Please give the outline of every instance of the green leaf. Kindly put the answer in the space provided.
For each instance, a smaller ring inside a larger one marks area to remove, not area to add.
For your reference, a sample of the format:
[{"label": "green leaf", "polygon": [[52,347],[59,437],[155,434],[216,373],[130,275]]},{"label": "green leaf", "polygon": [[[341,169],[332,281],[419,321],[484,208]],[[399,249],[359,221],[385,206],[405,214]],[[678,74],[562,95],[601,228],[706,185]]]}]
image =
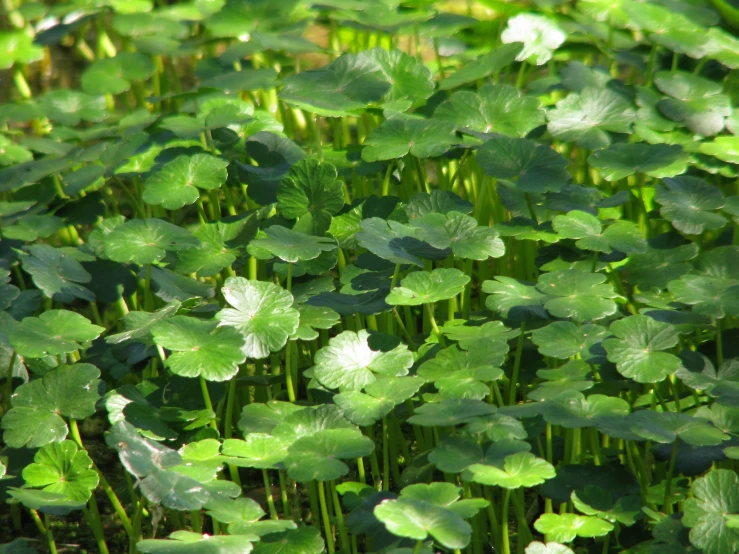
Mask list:
[{"label": "green leaf", "polygon": [[224,535],[209,536],[189,531],[176,531],[170,535],[170,539],[145,539],[137,543],[136,547],[138,551],[147,554],[248,554],[253,551],[254,544],[250,541],[256,541],[257,537],[253,535],[236,535],[232,536]]},{"label": "green leaf", "polygon": [[707,554],[720,554],[737,550],[739,546],[739,530],[729,522],[729,517],[733,517],[739,510],[739,479],[734,471],[723,469],[715,469],[706,475],[695,480],[691,488],[694,497],[685,500],[685,514],[683,518],[683,524],[690,529],[690,540],[692,544]]},{"label": "green leaf", "polygon": [[687,72],[679,71],[660,71],[655,74],[654,82],[658,89],[671,97],[661,99],[657,104],[658,110],[671,120],[682,122],[693,132],[702,136],[712,136],[718,133],[725,127],[725,117],[731,115],[731,105],[729,97],[722,93],[722,84]]},{"label": "green leaf", "polygon": [[639,286],[641,290],[648,290],[654,288],[662,289],[666,288],[669,282],[678,279],[692,270],[692,266],[688,261],[698,256],[698,247],[692,243],[667,249],[651,249],[645,253],[637,253],[629,255],[629,262],[626,267],[629,283]]},{"label": "green leaf", "polygon": [[77,298],[91,302],[95,302],[95,294],[79,283],[89,283],[93,278],[76,259],[59,249],[56,249],[44,244],[35,244],[26,247],[26,252],[18,252],[24,271],[30,274],[35,284],[47,297],[62,303],[71,303]]},{"label": "green leaf", "polygon": [[410,225],[417,230],[418,237],[435,248],[443,250],[449,248],[457,258],[470,259],[481,261],[491,257],[498,258],[504,254],[505,247],[496,230],[486,226],[480,226],[474,218],[455,211],[445,214],[431,213],[411,219]]},{"label": "green leaf", "polygon": [[534,285],[505,276],[496,276],[494,281],[490,280],[482,282],[482,291],[490,295],[485,300],[485,304],[488,309],[499,313],[504,317],[514,320],[526,320],[534,318],[547,319],[547,315],[543,307],[544,303],[551,297],[539,292]]},{"label": "green leaf", "polygon": [[391,119],[387,119],[371,132],[365,140],[362,155],[363,161],[372,162],[400,158],[409,153],[418,158],[430,158],[440,156],[449,150],[456,141],[453,126],[447,122],[406,117],[397,117]]},{"label": "green leaf", "polygon": [[616,303],[612,300],[618,296],[613,290],[610,284],[606,284],[606,276],[601,274],[587,273],[572,269],[568,269],[540,275],[537,286],[539,291],[553,297],[543,305],[554,316],[562,318],[571,318],[577,321],[589,321],[603,318],[616,312]]},{"label": "green leaf", "polygon": [[577,239],[575,245],[581,249],[609,253],[614,249],[625,253],[640,252],[646,251],[647,245],[636,224],[632,222],[623,220],[617,221],[607,227],[604,231],[601,223],[598,218],[584,211],[574,210],[564,215],[557,215],[553,221],[553,227],[562,237],[570,239]]},{"label": "green leaf", "polygon": [[286,78],[280,96],[283,100],[300,108],[319,115],[333,117],[341,117],[359,113],[370,104],[379,102],[391,87],[375,60],[367,56],[344,54],[329,64],[317,69],[293,74]]},{"label": "green leaf", "polygon": [[489,503],[487,500],[479,498],[471,499],[472,498],[460,499],[462,488],[447,482],[434,482],[432,483],[422,483],[414,484],[404,487],[400,495],[400,499],[408,499],[428,502],[428,503],[449,509],[464,519],[468,519],[477,514],[480,508],[486,507]]},{"label": "green leaf", "polygon": [[535,529],[546,536],[546,539],[559,542],[571,542],[577,537],[589,538],[607,535],[615,527],[611,523],[597,517],[591,516],[584,516],[568,513],[563,514],[544,514],[540,516],[534,524]]},{"label": "green leaf", "polygon": [[395,403],[388,399],[378,398],[361,392],[349,390],[335,395],[332,400],[342,411],[345,417],[351,422],[361,426],[368,426],[373,424],[387,415],[394,408]]},{"label": "green leaf", "polygon": [[374,516],[383,523],[389,532],[397,536],[408,538],[418,541],[425,540],[429,535],[442,546],[452,549],[460,549],[465,547],[470,541],[472,530],[467,522],[448,508],[441,507],[422,500],[408,499],[401,498],[396,500],[385,500],[374,508]]},{"label": "green leaf", "polygon": [[462,66],[462,67],[442,81],[438,87],[442,90],[448,90],[453,89],[465,84],[481,80],[500,71],[514,62],[523,49],[523,45],[517,42],[509,44],[505,44],[497,48],[482,56],[476,58]]},{"label": "green leaf", "polygon": [[232,220],[223,220],[202,225],[192,233],[201,242],[197,248],[187,249],[177,253],[177,261],[176,268],[178,273],[185,274],[196,273],[200,276],[211,276],[232,265],[244,255],[244,246],[256,233],[257,218],[252,215]]},{"label": "green leaf", "polygon": [[232,327],[219,327],[216,322],[204,321],[192,317],[176,316],[155,324],[152,328],[152,335],[154,343],[172,352],[166,360],[166,365],[174,374],[186,377],[201,377],[211,381],[227,381],[237,374],[239,365],[245,361],[246,357],[243,351],[244,345],[244,338],[238,330]]},{"label": "green leaf", "polygon": [[462,293],[465,287],[470,281],[470,277],[455,268],[439,268],[429,272],[423,271],[413,272],[401,280],[400,286],[392,289],[386,299],[387,303],[391,305],[417,305],[428,304],[452,298]]},{"label": "green leaf", "polygon": [[290,170],[287,177],[279,184],[277,191],[277,208],[282,215],[289,219],[296,219],[296,228],[307,233],[322,236],[328,229],[331,222],[331,216],[335,215],[344,206],[343,185],[337,178],[337,172],[335,167],[329,163],[319,161],[311,158],[307,158],[296,163]]},{"label": "green leaf", "polygon": [[554,542],[547,542],[546,544],[536,541],[531,543],[526,547],[525,554],[574,554],[574,552],[569,548],[561,544]]},{"label": "green leaf", "polygon": [[730,137],[717,137],[711,142],[705,142],[700,144],[700,152],[715,157],[720,160],[734,164],[739,164],[739,137],[732,136]]},{"label": "green leaf", "polygon": [[713,446],[718,445],[728,438],[723,432],[704,420],[684,413],[666,412],[658,412],[650,410],[639,410],[629,415],[624,422],[631,432],[644,439],[665,444],[672,443],[678,438],[692,446]]},{"label": "green leaf", "polygon": [[311,260],[315,259],[323,252],[333,251],[337,248],[336,240],[330,237],[321,237],[302,233],[278,225],[274,225],[264,230],[266,238],[257,238],[250,243],[249,248],[257,248],[262,249],[288,263]]},{"label": "green leaf", "polygon": [[502,43],[522,42],[524,46],[523,50],[516,57],[516,61],[527,61],[533,64],[540,65],[544,64],[551,59],[553,52],[565,42],[566,35],[556,23],[544,16],[534,14],[524,13],[508,19],[507,24],[500,37]]},{"label": "green leaf", "polygon": [[222,448],[223,455],[228,457],[228,463],[239,467],[266,468],[273,468],[284,461],[287,455],[287,449],[290,444],[279,438],[263,433],[250,433],[245,436],[245,440],[233,439],[225,439]]},{"label": "green leaf", "polygon": [[221,324],[235,327],[244,337],[243,353],[250,358],[259,359],[268,357],[270,353],[279,351],[286,343],[288,338],[297,330],[299,323],[299,312],[293,306],[294,299],[289,292],[272,283],[248,280],[242,277],[228,277],[221,290],[225,300],[234,308],[225,308],[215,315]]},{"label": "green leaf", "polygon": [[368,341],[370,335],[365,329],[358,332],[345,331],[330,339],[328,345],[320,349],[315,356],[314,376],[324,387],[346,391],[359,391],[377,379],[376,374],[387,376],[406,376],[413,362],[413,356],[406,346],[401,344],[388,351],[372,350]]},{"label": "green leaf", "polygon": [[439,401],[424,404],[416,409],[414,415],[409,418],[407,422],[422,426],[452,426],[470,422],[478,417],[491,414],[497,411],[495,407],[476,399],[455,399],[446,398]]},{"label": "green leaf", "polygon": [[566,359],[576,356],[586,361],[594,356],[593,347],[599,344],[609,333],[605,328],[594,324],[584,324],[579,326],[567,321],[556,321],[533,331],[531,337],[532,342],[537,345],[540,355],[562,359]]},{"label": "green leaf", "polygon": [[136,52],[121,52],[112,58],[103,58],[96,61],[92,64],[82,73],[81,80],[82,88],[86,93],[96,95],[109,94],[116,95],[130,90],[132,81],[143,81],[155,73],[156,69],[150,57]]},{"label": "green leaf", "polygon": [[414,228],[392,220],[386,220],[376,217],[361,220],[361,231],[354,236],[360,245],[376,255],[394,264],[413,264],[423,268],[423,263],[420,258],[433,259],[442,259],[446,257],[446,253],[437,249],[418,239]]},{"label": "green leaf", "polygon": [[11,333],[10,342],[19,355],[32,358],[61,355],[80,349],[82,344],[96,339],[105,329],[99,326],[94,325],[82,315],[66,310],[49,310],[36,317],[25,318]]},{"label": "green leaf", "polygon": [[30,242],[40,238],[44,238],[52,235],[64,227],[64,220],[58,217],[49,215],[25,215],[16,222],[3,228],[3,238],[20,240]]},{"label": "green leaf", "polygon": [[147,178],[142,198],[147,204],[160,205],[169,210],[176,210],[193,203],[198,199],[199,195],[198,189],[210,190],[220,188],[226,181],[228,163],[224,160],[212,156],[208,154],[196,154],[192,156],[180,156],[162,166],[159,170],[153,173]]},{"label": "green leaf", "polygon": [[580,393],[575,391],[568,391],[547,400],[542,404],[542,414],[547,422],[556,425],[560,425],[567,428],[581,428],[597,426],[601,420],[614,416],[626,416],[629,411],[629,404],[621,398],[595,394],[591,395],[586,398]]},{"label": "green leaf", "polygon": [[683,148],[679,145],[634,143],[634,144],[619,143],[610,145],[605,149],[594,152],[588,158],[588,164],[598,170],[602,177],[608,181],[617,181],[636,173],[643,173],[653,177],[672,177],[684,172],[687,166],[687,156],[683,152]]},{"label": "green leaf", "polygon": [[85,503],[78,501],[68,499],[65,495],[40,490],[28,489],[8,488],[8,495],[14,500],[21,503],[26,507],[47,514],[59,516],[65,516],[75,510],[79,510],[85,508]]},{"label": "green leaf", "polygon": [[661,180],[663,184],[655,187],[655,201],[661,205],[660,214],[682,233],[699,235],[705,230],[721,229],[726,223],[726,217],[712,212],[724,206],[725,200],[724,196],[718,188],[708,184],[702,179],[690,176],[680,176]]},{"label": "green leaf", "polygon": [[199,246],[199,241],[187,231],[175,225],[159,219],[152,218],[144,220],[136,219],[128,221],[117,227],[104,237],[105,253],[111,260],[123,263],[132,262],[140,265],[145,264],[150,264],[163,258],[167,252],[183,250]]},{"label": "green leaf", "polygon": [[20,448],[24,446],[35,448],[54,442],[61,442],[67,435],[68,429],[63,417],[81,420],[93,414],[99,397],[98,389],[101,384],[99,370],[91,364],[76,364],[69,366],[63,365],[51,370],[40,379],[33,380],[18,387],[11,398],[12,408],[2,417],[3,441],[12,448]]},{"label": "green leaf", "polygon": [[393,49],[388,52],[382,48],[377,47],[361,52],[357,57],[373,62],[386,81],[391,85],[381,102],[385,108],[403,112],[411,106],[428,98],[434,92],[434,85],[431,72],[427,67],[413,56],[398,49]]},{"label": "green leaf", "polygon": [[481,463],[472,464],[466,469],[471,475],[471,480],[477,483],[492,486],[498,486],[508,489],[514,489],[522,487],[531,487],[541,484],[546,480],[554,477],[556,473],[554,467],[545,460],[538,458],[529,452],[519,452],[505,457],[502,467]]},{"label": "green leaf", "polygon": [[527,193],[540,193],[560,190],[570,180],[570,176],[566,169],[569,164],[566,159],[551,148],[523,138],[514,138],[500,137],[489,140],[480,147],[477,154],[477,160],[485,173],[491,176],[501,179],[516,179],[516,190]]},{"label": "green leaf", "polygon": [[101,96],[92,96],[81,92],[63,89],[57,89],[43,95],[38,102],[45,116],[51,120],[62,125],[73,126],[78,125],[81,121],[98,122],[106,118],[105,99]]},{"label": "green leaf", "polygon": [[68,440],[45,445],[34,455],[34,463],[27,465],[23,470],[22,475],[26,486],[62,495],[70,500],[79,502],[86,503],[97,486],[99,481],[97,473],[91,469],[92,461],[85,450],[79,450],[75,442]]},{"label": "green leaf", "polygon": [[348,474],[348,467],[339,459],[354,459],[369,455],[374,449],[374,442],[363,435],[359,431],[351,429],[325,429],[312,434],[298,438],[288,449],[288,456],[285,462],[290,477],[300,482],[316,480],[324,481],[336,479]]},{"label": "green leaf", "polygon": [[319,332],[315,329],[330,329],[340,322],[340,314],[328,307],[315,306],[306,304],[299,305],[300,319],[300,324],[295,334],[291,339],[296,339],[308,341],[314,340],[319,337]]},{"label": "green leaf", "polygon": [[277,533],[271,533],[266,536],[261,538],[255,549],[255,554],[321,554],[324,549],[324,542],[318,529],[305,526],[294,529],[290,529]]},{"label": "green leaf", "polygon": [[188,443],[181,448],[180,453],[182,460],[180,464],[172,467],[172,471],[185,475],[200,483],[209,483],[217,480],[219,472],[223,469],[225,458],[220,455],[221,442],[213,437],[200,440]]},{"label": "green leaf", "polygon": [[625,133],[630,133],[632,124],[637,116],[631,104],[618,94],[607,88],[596,88],[588,87],[577,93],[571,93],[564,99],[557,103],[555,109],[547,112],[549,132],[557,139],[567,142],[574,142],[585,149],[594,149],[603,148],[611,144],[611,138],[608,132]]},{"label": "green leaf", "polygon": [[6,30],[0,37],[0,70],[10,69],[15,63],[26,64],[30,64],[43,58],[44,53],[44,49],[40,46],[34,44],[32,34],[26,30],[10,31]]},{"label": "green leaf", "polygon": [[633,525],[641,511],[641,499],[638,495],[621,496],[614,503],[609,490],[588,484],[583,489],[571,492],[571,499],[576,509],[586,515],[597,516],[613,523],[617,522],[627,526]]},{"label": "green leaf", "polygon": [[531,96],[520,96],[515,87],[507,84],[494,85],[486,84],[476,92],[464,91],[455,92],[451,97],[440,104],[434,111],[434,119],[450,122],[457,128],[466,132],[487,133],[498,133],[513,137],[524,137],[531,131],[545,123],[545,113],[538,98]]},{"label": "green leaf", "polygon": [[670,281],[668,285],[669,290],[679,302],[693,306],[693,312],[714,318],[721,319],[727,316],[734,316],[739,315],[739,280],[688,274],[683,276],[678,280]]},{"label": "green leaf", "polygon": [[646,315],[634,315],[613,322],[610,327],[610,331],[617,337],[604,340],[603,345],[608,353],[608,359],[617,364],[617,368],[620,374],[637,382],[644,383],[655,383],[663,380],[682,366],[681,360],[673,354],[661,351],[677,346],[679,339],[678,334],[673,326],[656,320]]}]

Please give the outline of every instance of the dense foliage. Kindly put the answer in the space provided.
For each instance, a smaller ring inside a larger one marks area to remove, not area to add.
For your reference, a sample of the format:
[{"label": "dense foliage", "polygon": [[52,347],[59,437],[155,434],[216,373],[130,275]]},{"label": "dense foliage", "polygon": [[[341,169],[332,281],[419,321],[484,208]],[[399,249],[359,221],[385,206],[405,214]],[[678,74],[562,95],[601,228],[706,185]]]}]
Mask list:
[{"label": "dense foliage", "polygon": [[695,0],[463,1],[395,0],[77,0],[45,3],[3,0],[0,75],[6,102],[0,106],[0,328],[2,553],[111,552],[187,554],[525,553],[729,554],[739,551],[739,233],[739,72],[739,41],[730,31],[734,8]]}]

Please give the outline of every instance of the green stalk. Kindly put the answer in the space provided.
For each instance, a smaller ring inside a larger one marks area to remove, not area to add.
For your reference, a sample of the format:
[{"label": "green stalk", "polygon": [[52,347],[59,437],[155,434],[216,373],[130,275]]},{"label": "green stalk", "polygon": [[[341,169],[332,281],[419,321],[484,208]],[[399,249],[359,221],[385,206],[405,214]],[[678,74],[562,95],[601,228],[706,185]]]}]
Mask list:
[{"label": "green stalk", "polygon": [[[43,527],[45,530],[45,537],[47,542],[47,546],[49,550],[49,554],[58,554],[58,551],[50,524],[49,516],[46,514],[44,514],[43,519]],[[38,514],[35,510],[31,510],[32,516],[35,520],[39,518]]]},{"label": "green stalk", "polygon": [[670,515],[673,513],[673,505],[670,499],[673,475],[679,446],[679,439],[676,437],[674,441],[671,456],[668,467],[665,484],[665,494],[662,509],[665,514]]},{"label": "green stalk", "polygon": [[382,490],[389,491],[390,476],[389,445],[388,432],[387,417],[382,417],[382,449],[383,463]]},{"label": "green stalk", "polygon": [[280,487],[281,501],[283,510],[283,514],[285,518],[290,519],[293,517],[291,511],[289,500],[287,487],[285,474],[283,470],[278,470],[278,474]]},{"label": "green stalk", "polygon": [[428,303],[424,305],[428,318],[429,322],[434,333],[436,334],[441,345],[446,345],[445,340],[437,324],[434,314],[434,303]]},{"label": "green stalk", "polygon": [[105,538],[100,516],[95,499],[93,494],[88,502],[89,508],[83,508],[83,514],[95,538],[100,554],[109,554],[109,550]]},{"label": "green stalk", "polygon": [[508,525],[508,515],[510,499],[511,489],[505,489],[502,507],[500,526],[502,545],[502,554],[511,554],[510,545],[510,541]]},{"label": "green stalk", "polygon": [[[199,379],[202,394],[206,409],[214,413],[215,413],[207,386],[207,382],[204,377],[200,374]],[[216,421],[213,418],[210,422],[210,426],[215,430],[218,431],[218,426]]]},{"label": "green stalk", "polygon": [[714,318],[713,323],[715,330],[715,342],[716,356],[718,368],[722,368],[724,361],[723,351],[722,336],[722,332],[721,319]]},{"label": "green stalk", "polygon": [[317,481],[316,484],[318,491],[319,500],[324,529],[324,536],[327,548],[328,554],[334,554],[335,548],[332,529],[331,526],[329,514],[327,507],[323,481]]},{"label": "green stalk", "polygon": [[317,481],[312,481],[308,483],[308,490],[310,507],[311,517],[311,524],[315,527],[320,531],[321,528],[320,517],[321,514],[319,506],[317,488]]},{"label": "green stalk", "polygon": [[516,400],[517,385],[519,377],[524,338],[525,327],[526,325],[524,321],[520,325],[520,334],[518,339],[514,362],[513,373],[508,385],[508,405],[512,405],[515,404]]},{"label": "green stalk", "polygon": [[265,490],[265,494],[269,512],[271,519],[277,520],[278,517],[272,494],[272,491],[269,476],[266,468],[261,469]]},{"label": "green stalk", "polygon": [[[97,472],[100,484],[112,504],[117,515],[128,536],[132,536],[133,530],[131,522],[120,501],[100,469],[94,462],[92,468]],[[76,420],[71,418],[68,420],[71,437],[80,449],[84,449],[84,447]]]},{"label": "green stalk", "polygon": [[334,510],[336,521],[336,525],[338,529],[342,551],[343,552],[348,554],[351,550],[348,532],[346,528],[342,510],[335,484],[333,481],[329,481],[328,485],[333,501]]}]

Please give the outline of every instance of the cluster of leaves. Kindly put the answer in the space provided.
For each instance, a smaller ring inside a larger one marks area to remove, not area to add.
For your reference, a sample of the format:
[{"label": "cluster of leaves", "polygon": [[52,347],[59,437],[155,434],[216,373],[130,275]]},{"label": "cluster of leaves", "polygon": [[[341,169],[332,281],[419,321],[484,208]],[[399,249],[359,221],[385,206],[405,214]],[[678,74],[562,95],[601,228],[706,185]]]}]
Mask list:
[{"label": "cluster of leaves", "polygon": [[[155,5],[148,0],[83,0],[48,4],[7,1],[0,60],[16,86],[0,111],[0,369],[2,378],[0,488],[16,536],[36,529],[55,553],[59,521],[86,521],[90,552],[260,554],[488,552],[539,554],[699,552],[717,554],[739,551],[739,200],[736,187],[739,159],[739,42],[729,29],[733,8],[697,0],[580,0],[575,7],[539,0],[536,9],[488,0],[457,5],[423,0],[203,0]],[[48,84],[69,51],[82,72]],[[0,546],[0,552],[36,552],[21,539]]]}]

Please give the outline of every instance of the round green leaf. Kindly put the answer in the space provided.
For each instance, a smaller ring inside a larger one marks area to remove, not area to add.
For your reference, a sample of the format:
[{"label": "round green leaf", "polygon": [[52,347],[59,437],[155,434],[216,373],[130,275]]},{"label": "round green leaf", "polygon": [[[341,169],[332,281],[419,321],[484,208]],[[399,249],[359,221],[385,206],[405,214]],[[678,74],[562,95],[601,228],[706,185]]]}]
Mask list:
[{"label": "round green leaf", "polygon": [[553,227],[562,237],[570,239],[577,239],[576,246],[584,250],[609,253],[614,249],[626,253],[646,251],[647,245],[638,228],[634,223],[621,220],[612,224],[604,231],[601,223],[598,218],[584,211],[574,210],[564,215],[557,215],[553,221]]},{"label": "round green leaf", "polygon": [[63,125],[74,126],[83,121],[98,122],[103,120],[106,115],[106,108],[104,96],[91,96],[82,92],[63,89],[57,89],[43,95],[39,100],[39,105],[46,117],[53,121]]},{"label": "round green leaf", "polygon": [[225,282],[221,292],[231,308],[225,308],[216,314],[216,319],[220,321],[220,325],[227,325],[236,328],[244,337],[243,353],[250,358],[259,359],[268,357],[270,353],[279,351],[286,343],[288,338],[297,330],[299,323],[299,312],[293,306],[294,299],[289,292],[272,283],[248,280],[242,277],[229,277]]},{"label": "round green leaf", "polygon": [[91,302],[95,302],[95,294],[79,283],[89,283],[93,278],[76,259],[59,249],[56,249],[44,244],[36,244],[26,247],[27,253],[18,252],[24,270],[31,275],[35,284],[47,297],[62,303],[71,303],[77,298]]},{"label": "round green leaf", "polygon": [[34,455],[34,463],[30,464],[23,469],[22,475],[26,486],[60,494],[71,500],[85,503],[90,497],[92,492],[98,485],[98,475],[92,468],[92,461],[85,450],[79,450],[75,442],[68,440],[45,445]]},{"label": "round green leaf", "polygon": [[33,448],[43,446],[52,442],[61,442],[68,434],[67,426],[62,416],[79,420],[86,418],[95,412],[95,405],[100,397],[98,392],[100,371],[92,364],[76,364],[69,366],[60,366],[50,371],[41,378],[29,382],[18,387],[11,398],[12,408],[2,417],[3,441],[12,448],[19,448],[26,446]]},{"label": "round green leaf", "polygon": [[727,316],[734,316],[739,315],[739,279],[729,279],[698,275],[688,274],[683,276],[678,280],[670,281],[668,285],[669,290],[679,302],[693,306],[693,311],[717,319],[721,319]]},{"label": "round green leaf", "polygon": [[418,158],[430,158],[440,156],[450,149],[456,141],[454,134],[454,127],[448,122],[406,117],[398,117],[387,119],[369,134],[365,141],[362,153],[362,159],[368,162],[373,162],[398,158],[402,157],[409,153]]},{"label": "round green leaf", "polygon": [[704,476],[695,480],[692,485],[693,498],[685,500],[685,514],[683,518],[683,524],[690,529],[690,540],[692,544],[707,554],[721,554],[739,549],[739,529],[729,524],[729,518],[739,512],[739,479],[734,471],[723,469],[717,469]]},{"label": "round green leaf", "polygon": [[368,394],[350,390],[337,394],[333,397],[333,401],[342,411],[347,419],[357,425],[364,426],[368,426],[373,424],[387,415],[394,407],[395,403],[387,399],[376,398]]},{"label": "round green leaf", "polygon": [[556,473],[554,467],[545,460],[538,458],[529,452],[519,452],[505,457],[502,467],[481,463],[472,464],[466,469],[471,475],[471,480],[477,483],[493,486],[498,486],[508,489],[514,489],[522,487],[531,487],[541,484],[546,480],[554,477]]},{"label": "round green leaf", "polygon": [[152,335],[154,343],[172,352],[166,360],[166,365],[174,374],[186,377],[201,377],[211,381],[227,381],[237,374],[239,365],[245,361],[246,357],[243,351],[244,345],[244,338],[238,330],[232,327],[219,327],[217,323],[184,316],[176,316],[156,324],[152,328]]},{"label": "round green leaf", "polygon": [[359,431],[352,429],[324,429],[311,435],[298,438],[288,449],[288,455],[285,461],[289,476],[299,482],[305,482],[315,480],[325,481],[339,478],[348,473],[348,467],[339,459],[354,459],[369,455],[374,449],[374,442],[363,435]]},{"label": "round green leaf", "polygon": [[465,84],[477,81],[482,80],[491,75],[499,72],[504,68],[512,63],[523,50],[523,45],[517,41],[509,44],[505,44],[497,48],[482,56],[476,58],[462,66],[462,67],[442,81],[439,86],[441,90],[449,90]]},{"label": "round green leaf", "polygon": [[123,263],[130,262],[138,264],[150,264],[163,258],[168,251],[178,251],[199,246],[199,241],[187,231],[175,225],[159,219],[151,218],[145,220],[135,219],[118,226],[104,237],[105,253],[111,260]]},{"label": "round green leaf", "polygon": [[145,539],[137,543],[136,547],[139,552],[146,554],[248,554],[252,551],[254,546],[252,542],[258,539],[253,535],[221,535],[211,536],[189,531],[176,531],[170,535],[170,539]]},{"label": "round green leaf", "polygon": [[344,54],[331,63],[318,69],[293,74],[286,78],[279,96],[285,101],[315,114],[332,117],[344,117],[359,112],[370,104],[379,102],[391,87],[377,63],[369,57],[350,54]]},{"label": "round green leaf", "polygon": [[485,300],[485,304],[488,309],[499,313],[505,317],[514,320],[527,320],[533,318],[547,319],[547,315],[542,305],[550,298],[539,292],[534,285],[505,276],[496,276],[494,281],[490,280],[482,282],[482,291],[490,295]]},{"label": "round green leaf", "polygon": [[568,321],[556,321],[533,331],[531,337],[532,342],[537,345],[539,352],[544,356],[566,359],[577,355],[586,361],[593,356],[591,349],[609,335],[608,331],[603,327],[593,324],[585,324],[578,326]]},{"label": "round green leaf", "polygon": [[358,57],[363,60],[369,60],[374,63],[387,82],[391,85],[383,100],[383,104],[386,109],[392,109],[398,111],[404,111],[410,106],[428,98],[434,90],[431,71],[422,63],[413,56],[398,49],[393,49],[389,52],[382,48],[377,47],[360,53]]},{"label": "round green leaf", "polygon": [[207,190],[216,189],[222,186],[226,182],[228,161],[206,154],[196,154],[192,156],[180,156],[167,163],[147,178],[142,198],[149,204],[160,205],[169,210],[175,210],[195,202],[199,198],[198,188]]},{"label": "round green leaf", "polygon": [[717,158],[723,161],[734,164],[739,164],[739,137],[732,136],[730,137],[717,137],[711,142],[705,142],[700,145],[700,152]]},{"label": "round green leaf", "polygon": [[383,523],[389,532],[397,536],[409,538],[417,541],[424,540],[430,535],[438,542],[447,548],[454,549],[464,548],[470,541],[472,530],[468,523],[449,509],[438,506],[422,500],[406,499],[401,498],[396,500],[385,500],[374,508],[374,516]]},{"label": "round green leaf", "polygon": [[546,539],[559,542],[571,542],[577,537],[589,538],[592,537],[598,537],[606,535],[615,527],[609,522],[594,516],[584,516],[568,513],[563,514],[544,514],[540,516],[534,524],[535,529],[546,536]]},{"label": "round green leaf", "polygon": [[526,547],[525,554],[575,554],[572,550],[564,545],[554,542],[547,542],[546,544],[541,542],[536,541],[531,543]]},{"label": "round green leaf", "polygon": [[223,442],[222,453],[229,458],[228,463],[239,467],[268,468],[274,468],[286,459],[289,443],[279,438],[263,433],[250,433],[245,436],[245,440],[233,439],[227,439]]},{"label": "round green leaf", "polygon": [[608,181],[617,181],[636,173],[643,173],[655,177],[670,177],[684,172],[687,165],[687,158],[680,145],[673,145],[661,144],[651,145],[643,143],[619,143],[610,145],[608,148],[594,152],[588,158],[589,165],[598,169],[602,177]]},{"label": "round green leaf", "polygon": [[276,533],[272,533],[260,538],[260,542],[256,546],[254,554],[321,554],[324,550],[325,546],[319,530],[313,527],[304,526],[293,529],[289,529]]},{"label": "round green leaf", "polygon": [[406,375],[413,362],[413,356],[406,346],[401,344],[388,351],[378,351],[371,348],[368,341],[369,333],[364,329],[357,333],[345,331],[329,340],[329,344],[318,351],[315,356],[314,377],[327,388],[355,391],[361,391],[363,387],[377,380],[376,374],[388,376],[399,376]]},{"label": "round green leaf", "polygon": [[253,240],[250,244],[250,248],[254,247],[265,250],[284,261],[290,263],[315,259],[323,252],[333,251],[337,248],[336,240],[330,237],[321,237],[302,233],[277,225],[273,225],[264,231],[266,237]]},{"label": "round green leaf", "polygon": [[307,158],[296,163],[279,185],[277,191],[277,208],[282,215],[289,219],[296,219],[296,228],[307,233],[318,235],[323,235],[330,225],[332,215],[336,214],[344,205],[342,182],[337,179],[337,172],[335,167],[329,163],[319,161],[312,158]]},{"label": "round green leaf", "polygon": [[587,273],[571,269],[542,274],[538,279],[537,290],[554,298],[548,301],[543,305],[552,315],[562,318],[571,318],[577,321],[588,321],[603,318],[616,312],[616,304],[612,299],[617,297],[610,284],[606,284],[606,275]]},{"label": "round green leaf", "polygon": [[141,81],[150,77],[156,69],[151,59],[145,55],[133,52],[122,52],[111,58],[103,58],[96,61],[85,70],[81,77],[82,89],[89,94],[119,94],[129,90],[133,81]]},{"label": "round green leaf", "polygon": [[624,376],[641,383],[655,383],[663,380],[682,366],[682,362],[677,356],[662,351],[674,347],[679,341],[678,334],[673,326],[644,315],[634,315],[613,322],[610,327],[610,331],[617,337],[604,340],[603,345],[608,353],[608,359],[617,364],[618,371]]},{"label": "round green leaf", "polygon": [[631,104],[618,94],[607,88],[596,88],[588,87],[577,93],[570,93],[565,99],[558,102],[555,108],[547,113],[549,132],[557,139],[567,142],[575,142],[580,146],[587,149],[595,149],[607,147],[611,142],[611,138],[608,132],[631,133],[631,125],[637,116]]},{"label": "round green leaf", "polygon": [[495,413],[496,407],[476,399],[462,398],[445,398],[438,402],[426,403],[415,410],[415,414],[408,419],[409,423],[424,426],[453,426],[470,422],[478,417]]},{"label": "round green leaf", "polygon": [[19,355],[34,358],[64,354],[81,348],[81,343],[85,343],[96,339],[105,329],[99,326],[94,325],[82,315],[66,310],[49,310],[36,317],[25,318],[10,334],[10,343]]},{"label": "round green leaf", "polygon": [[492,257],[498,258],[504,254],[505,247],[496,230],[492,228],[478,225],[474,218],[458,212],[453,211],[445,215],[437,213],[429,213],[411,220],[411,226],[417,230],[418,237],[435,248],[442,249],[450,248],[457,258],[470,259],[482,261]]},{"label": "round green leaf", "polygon": [[527,139],[500,137],[489,140],[480,147],[477,154],[477,160],[485,173],[491,176],[502,179],[516,179],[516,189],[522,192],[531,193],[540,193],[560,190],[570,180],[570,176],[566,169],[569,165],[566,159],[548,146],[537,144]]},{"label": "round green leaf", "polygon": [[688,234],[699,234],[706,230],[718,229],[726,225],[726,217],[712,212],[724,206],[725,200],[724,196],[718,188],[708,184],[702,179],[690,176],[678,176],[680,177],[662,179],[663,185],[655,187],[655,200],[661,205],[660,214],[681,232]]},{"label": "round green leaf", "polygon": [[457,128],[468,132],[487,133],[498,133],[513,137],[524,137],[535,128],[545,124],[545,114],[538,99],[532,96],[520,96],[515,87],[506,84],[494,85],[487,84],[476,92],[464,91],[456,92],[438,106],[434,112],[434,119],[451,122]]},{"label": "round green leaf", "polygon": [[392,289],[386,299],[387,303],[391,305],[415,305],[428,304],[450,299],[463,292],[465,287],[470,281],[470,277],[455,268],[439,268],[430,272],[422,271],[414,272],[401,280],[400,286]]},{"label": "round green leaf", "polygon": [[34,44],[32,34],[25,30],[11,31],[5,30],[0,37],[0,70],[10,69],[16,63],[29,64],[42,59],[44,54],[44,49],[40,46]]}]

